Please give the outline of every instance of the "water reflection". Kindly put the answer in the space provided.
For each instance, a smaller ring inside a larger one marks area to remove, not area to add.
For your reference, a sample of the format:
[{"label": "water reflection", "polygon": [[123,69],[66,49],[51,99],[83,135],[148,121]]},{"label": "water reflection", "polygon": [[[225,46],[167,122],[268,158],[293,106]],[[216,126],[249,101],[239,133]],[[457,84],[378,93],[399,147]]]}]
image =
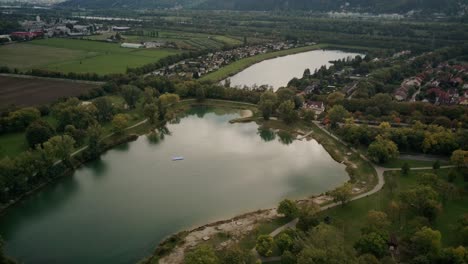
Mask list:
[{"label": "water reflection", "polygon": [[[239,117],[238,110],[203,108],[195,108],[182,118],[180,124],[170,124],[158,130],[160,138],[157,145],[148,143],[148,137],[141,137],[135,141],[107,152],[97,161],[80,168],[74,176],[62,179],[8,212],[0,221],[0,233],[5,235],[7,253],[26,263],[52,262],[59,263],[133,263],[151,252],[158,241],[175,232],[212,221],[227,218],[247,211],[274,206],[283,198],[299,198],[332,189],[348,179],[343,165],[335,162],[316,141],[296,141],[290,134],[259,128],[256,123],[240,124],[229,124],[229,120]],[[184,161],[172,161],[173,156],[184,156]]]},{"label": "water reflection", "polygon": [[257,132],[263,141],[267,142],[272,141],[276,138],[276,135],[274,131],[268,128],[259,127],[258,132]]},{"label": "water reflection", "polygon": [[295,138],[292,134],[286,131],[284,131],[281,130],[277,133],[279,138],[279,142],[280,142],[285,145],[289,145],[292,144]]}]

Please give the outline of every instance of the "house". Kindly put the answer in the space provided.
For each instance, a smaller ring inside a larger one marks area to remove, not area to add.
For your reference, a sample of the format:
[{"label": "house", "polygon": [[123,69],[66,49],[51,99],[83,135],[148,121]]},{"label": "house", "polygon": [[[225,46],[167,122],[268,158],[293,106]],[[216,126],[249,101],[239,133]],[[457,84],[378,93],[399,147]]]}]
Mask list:
[{"label": "house", "polygon": [[463,105],[468,106],[468,98],[461,98],[459,101],[459,105]]},{"label": "house", "polygon": [[45,34],[41,31],[36,31],[32,32],[14,32],[10,34],[11,37],[15,39],[21,39],[25,40],[34,39],[34,38],[43,36]]},{"label": "house", "polygon": [[145,42],[142,44],[146,47],[144,48],[159,48],[165,44],[161,42]]},{"label": "house", "polygon": [[319,115],[325,111],[325,106],[323,102],[319,101],[306,101],[303,106],[306,109],[314,110],[315,114]]},{"label": "house", "polygon": [[135,43],[122,43],[121,46],[123,48],[131,48],[135,49],[144,48],[144,45],[143,44]]}]

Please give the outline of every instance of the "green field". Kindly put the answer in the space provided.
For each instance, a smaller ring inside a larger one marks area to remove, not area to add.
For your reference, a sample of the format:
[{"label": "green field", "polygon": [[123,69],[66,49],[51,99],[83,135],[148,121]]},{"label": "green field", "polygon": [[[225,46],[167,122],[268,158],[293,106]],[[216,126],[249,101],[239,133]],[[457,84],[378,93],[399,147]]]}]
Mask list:
[{"label": "green field", "polygon": [[0,56],[2,59],[0,63],[10,67],[25,70],[36,68],[62,72],[66,73],[70,72],[83,73],[96,73],[101,75],[115,73],[125,73],[128,68],[141,66],[147,64],[156,62],[160,59],[178,53],[182,51],[171,49],[135,49],[121,48],[119,44],[94,41],[52,38],[53,39],[36,40],[26,43],[8,45],[0,47]]},{"label": "green field", "polygon": [[[343,230],[347,242],[351,245],[360,237],[361,231],[366,222],[365,220],[368,211],[373,210],[387,211],[390,201],[397,199],[400,192],[413,186],[417,185],[417,175],[425,172],[434,173],[433,169],[425,171],[410,171],[409,176],[402,176],[400,171],[384,173],[387,180],[391,177],[395,178],[396,186],[392,194],[386,184],[383,190],[373,195],[349,203],[344,206],[335,207],[326,211],[322,212],[322,216],[330,216],[332,220],[339,228]],[[448,201],[443,204],[443,211],[436,220],[433,228],[442,232],[442,239],[445,246],[450,246],[454,245],[454,237],[451,233],[451,228],[462,214],[467,212],[466,207],[468,203],[468,197],[465,192],[460,198]],[[438,176],[446,179],[450,169],[442,169],[437,171]],[[463,178],[460,174],[455,183],[457,186],[462,188],[464,184]],[[398,232],[396,225],[395,232]]]}]

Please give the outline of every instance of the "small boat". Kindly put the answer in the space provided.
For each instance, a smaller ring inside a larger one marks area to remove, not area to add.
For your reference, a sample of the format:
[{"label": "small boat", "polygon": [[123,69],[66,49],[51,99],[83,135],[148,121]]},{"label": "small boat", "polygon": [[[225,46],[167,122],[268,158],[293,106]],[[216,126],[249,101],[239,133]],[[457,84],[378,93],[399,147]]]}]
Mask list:
[{"label": "small boat", "polygon": [[173,161],[177,161],[184,160],[184,157],[178,156],[177,157],[173,157],[172,159]]}]

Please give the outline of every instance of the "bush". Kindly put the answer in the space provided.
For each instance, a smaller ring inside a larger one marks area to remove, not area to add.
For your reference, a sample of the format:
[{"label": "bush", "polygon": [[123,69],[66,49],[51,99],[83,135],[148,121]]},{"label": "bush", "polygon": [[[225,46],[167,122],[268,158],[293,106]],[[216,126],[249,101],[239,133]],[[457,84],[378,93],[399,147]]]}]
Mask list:
[{"label": "bush", "polygon": [[266,257],[271,256],[273,252],[274,241],[272,237],[268,235],[261,235],[257,238],[256,245],[256,249],[259,254]]}]

